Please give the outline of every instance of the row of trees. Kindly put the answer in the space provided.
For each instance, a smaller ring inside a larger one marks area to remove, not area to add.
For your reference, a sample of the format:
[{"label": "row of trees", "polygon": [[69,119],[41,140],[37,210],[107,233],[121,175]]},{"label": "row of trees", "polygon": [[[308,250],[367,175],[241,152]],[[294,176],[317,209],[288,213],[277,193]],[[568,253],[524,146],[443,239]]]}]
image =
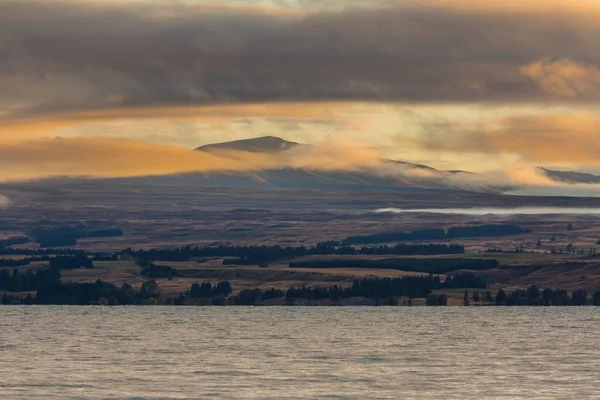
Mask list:
[{"label": "row of trees", "polygon": [[[181,305],[188,304],[194,304],[195,299],[209,299],[205,304],[216,304],[215,298],[223,299],[220,303],[225,304],[224,299],[231,294],[232,288],[229,282],[225,281],[213,285],[207,282],[201,284],[195,283],[186,292],[175,298],[162,298],[157,282],[153,280],[145,281],[137,292],[131,285],[126,283],[119,287],[113,284],[99,280],[93,283],[83,282],[62,282],[59,270],[55,268],[43,268],[34,273],[30,270],[22,274],[16,269],[10,273],[5,269],[0,271],[0,290],[16,293],[12,295],[5,293],[2,298],[2,304],[31,304],[86,305],[104,304],[109,305],[169,304]],[[28,292],[27,296],[17,295],[16,292]]]},{"label": "row of trees", "polygon": [[[470,297],[468,289],[464,289],[463,304],[467,306],[477,304],[505,306],[582,306],[589,305],[600,306],[600,291],[596,291],[591,298],[588,298],[588,293],[584,290],[575,290],[570,294],[565,290],[555,290],[548,288],[540,290],[537,286],[533,285],[524,290],[519,289],[509,292],[500,289],[494,297],[490,291],[482,292],[476,289]],[[447,296],[443,294],[429,293],[426,298],[426,305],[431,306],[442,306],[447,305]]]},{"label": "row of trees", "polygon": [[159,248],[147,250],[136,250],[128,249],[123,252],[134,258],[149,261],[170,261],[175,262],[188,261],[194,258],[221,257],[235,257],[230,259],[225,259],[223,264],[254,265],[271,262],[277,260],[303,257],[309,255],[418,255],[464,254],[464,246],[456,244],[424,244],[366,247],[357,248],[350,246],[337,246],[333,243],[328,242],[312,247],[286,247],[277,245],[265,246],[212,246],[200,247],[184,246],[180,248]]},{"label": "row of trees", "polygon": [[486,270],[499,267],[499,261],[494,259],[449,258],[390,258],[377,260],[365,259],[339,259],[300,261],[289,263],[289,268],[342,268],[381,269],[393,269],[407,271],[437,274],[444,274],[461,269],[476,270]]},{"label": "row of trees", "polygon": [[49,266],[60,270],[63,269],[77,269],[82,268],[91,269],[94,267],[92,261],[85,252],[78,252],[68,255],[58,255],[49,259]]},{"label": "row of trees", "polygon": [[53,268],[43,268],[45,269],[40,269],[35,272],[29,269],[25,272],[21,272],[17,269],[13,269],[11,274],[8,269],[0,269],[0,290],[14,292],[19,292],[36,291],[42,287],[51,285],[60,282],[60,274],[58,270]]},{"label": "row of trees", "polygon": [[113,257],[95,258],[91,259],[83,252],[74,252],[66,255],[51,256],[49,255],[32,256],[19,259],[10,259],[0,258],[0,267],[18,267],[30,265],[33,262],[48,262],[52,266],[62,269],[93,268],[92,260],[97,260],[106,261],[117,260]]},{"label": "row of trees", "polygon": [[341,241],[342,245],[369,244],[404,241],[431,240],[443,240],[472,237],[501,236],[513,235],[530,232],[531,231],[512,224],[494,224],[492,225],[481,225],[461,227],[451,227],[446,231],[443,229],[426,229],[407,232],[396,232],[378,233],[370,235],[351,236]]},{"label": "row of trees", "polygon": [[[533,285],[525,290],[518,289],[508,293],[501,289],[498,292],[495,298],[496,305],[517,306],[525,305],[530,306],[566,306],[570,305],[577,306],[582,306],[590,303],[587,291],[583,290],[574,290],[570,296],[566,290],[556,290],[548,288],[540,290],[537,286]],[[596,305],[600,305],[600,291],[593,293],[591,300],[591,304]]]},{"label": "row of trees", "polygon": [[143,276],[151,278],[166,278],[170,280],[179,275],[179,270],[176,269],[169,266],[161,265],[157,265],[153,263],[148,263],[143,266],[140,274]]},{"label": "row of trees", "polygon": [[244,289],[236,296],[230,299],[230,304],[241,305],[256,305],[263,301],[274,299],[285,299],[285,304],[293,304],[294,300],[301,299],[309,301],[338,301],[344,299],[356,297],[362,297],[374,300],[380,305],[394,305],[397,297],[415,298],[428,296],[433,290],[450,289],[465,287],[475,287],[486,288],[485,282],[471,274],[466,274],[453,277],[448,277],[442,281],[438,276],[407,276],[396,278],[368,278],[355,280],[352,285],[347,287],[336,285],[328,287],[310,287],[306,286],[292,287],[285,291],[273,288],[265,291],[258,289]]},{"label": "row of trees", "polygon": [[[40,256],[46,256],[58,254],[66,255],[79,253],[83,250],[69,249],[48,248],[42,249],[36,249],[18,248],[6,247],[4,248],[0,247],[0,255],[17,255]],[[106,253],[87,253],[93,256],[97,254],[108,254]]]},{"label": "row of trees", "polygon": [[[423,297],[435,290],[460,287],[478,287],[485,288],[485,282],[471,274],[448,277],[443,281],[437,276],[407,276],[396,278],[367,278],[354,281],[351,286],[345,287],[336,285],[326,288],[292,287],[285,291],[274,289],[263,291],[259,289],[246,290],[228,300],[232,292],[231,284],[225,280],[214,285],[209,282],[192,284],[189,290],[174,299],[169,300],[173,304],[256,304],[261,301],[284,297],[291,299],[319,300],[326,299],[336,300],[352,297],[364,297],[372,299],[392,299],[396,297]],[[37,292],[35,297],[28,296],[27,302],[33,304],[100,304],[141,304],[152,299],[157,304],[164,303],[157,284],[154,280],[145,281],[139,291],[135,291],[130,285],[124,283],[121,287],[99,280],[93,283],[62,282],[59,269],[50,266],[34,272],[30,270],[21,274],[17,268],[10,273],[7,269],[0,270],[0,290],[12,292]]]},{"label": "row of trees", "polygon": [[43,248],[52,247],[56,247],[73,246],[77,244],[77,239],[83,238],[116,237],[123,235],[123,231],[118,228],[114,228],[94,230],[89,230],[83,226],[63,226],[55,227],[39,226],[31,230],[30,233],[33,239]]},{"label": "row of trees", "polygon": [[488,287],[484,281],[472,274],[463,274],[441,280],[439,276],[406,276],[395,278],[373,278],[357,279],[350,286],[310,287],[306,286],[292,287],[285,291],[273,288],[265,291],[258,289],[245,289],[235,296],[231,296],[233,289],[228,280],[213,285],[209,282],[195,283],[185,292],[174,298],[163,298],[155,280],[145,281],[139,291],[134,290],[131,285],[125,283],[121,287],[99,280],[92,283],[62,282],[59,270],[55,268],[44,268],[34,272],[32,270],[22,273],[15,269],[11,273],[6,269],[0,270],[0,290],[16,293],[29,292],[26,296],[15,294],[3,294],[2,304],[18,303],[23,304],[58,304],[81,305],[96,304],[121,305],[156,304],[191,305],[256,305],[263,301],[280,298],[285,299],[291,305],[295,299],[304,299],[310,301],[329,300],[334,301],[355,297],[362,297],[376,300],[377,304],[392,305],[397,297],[418,298],[425,298],[428,306],[446,306],[448,301],[446,294],[438,293],[449,289],[468,288],[474,290],[471,297],[468,289],[464,292],[464,305],[481,303],[509,306],[562,306],[571,305],[580,306],[592,304],[600,307],[600,291],[595,292],[590,299],[586,290],[577,290],[569,294],[566,290],[540,289],[534,285],[524,290],[520,289],[508,292],[500,289],[494,298],[489,290],[481,291]]},{"label": "row of trees", "polygon": [[391,299],[397,297],[424,298],[430,293],[435,290],[460,288],[464,287],[479,288],[488,287],[484,281],[472,274],[463,274],[452,277],[448,276],[445,280],[441,280],[439,276],[405,276],[394,278],[370,278],[355,280],[351,286],[344,287],[336,285],[325,288],[313,288],[304,286],[297,288],[291,287],[286,294],[286,298],[300,298],[308,300],[314,300],[329,299],[336,300],[353,297],[364,297],[372,299]]}]

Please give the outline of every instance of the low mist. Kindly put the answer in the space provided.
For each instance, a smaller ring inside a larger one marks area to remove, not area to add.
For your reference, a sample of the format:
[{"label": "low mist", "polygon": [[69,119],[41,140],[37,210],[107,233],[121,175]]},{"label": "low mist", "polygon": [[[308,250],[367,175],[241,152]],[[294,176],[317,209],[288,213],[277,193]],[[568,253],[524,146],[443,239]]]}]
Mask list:
[{"label": "low mist", "polygon": [[5,208],[9,206],[10,206],[11,202],[9,198],[3,195],[0,195],[0,208]]},{"label": "low mist", "polygon": [[[320,172],[348,172],[358,179],[362,173],[396,182],[398,186],[464,190],[480,192],[526,194],[521,191],[550,189],[556,194],[569,195],[570,191],[584,187],[587,193],[595,192],[600,196],[600,185],[573,185],[555,182],[540,173],[538,168],[521,162],[492,173],[474,173],[451,171],[443,171],[405,163],[391,161],[386,154],[366,145],[346,140],[339,140],[317,143],[311,146],[298,146],[284,151],[263,153],[222,149],[206,152],[178,146],[151,144],[128,140],[95,137],[91,138],[43,139],[24,141],[6,141],[0,148],[0,180],[5,181],[33,180],[56,177],[113,178],[215,172],[240,173],[289,168]],[[5,206],[9,204],[9,199],[1,199],[0,205]]]},{"label": "low mist", "polygon": [[485,207],[477,207],[473,208],[437,208],[415,209],[387,208],[376,209],[376,213],[392,213],[396,214],[413,213],[457,214],[458,215],[543,215],[558,214],[581,215],[600,215],[600,208],[566,207],[525,207],[507,208]]}]

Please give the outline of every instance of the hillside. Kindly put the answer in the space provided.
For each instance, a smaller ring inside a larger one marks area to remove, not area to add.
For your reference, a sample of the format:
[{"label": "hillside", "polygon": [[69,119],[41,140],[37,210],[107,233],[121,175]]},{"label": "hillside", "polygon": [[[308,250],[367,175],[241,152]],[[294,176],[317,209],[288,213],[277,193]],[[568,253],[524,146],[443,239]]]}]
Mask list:
[{"label": "hillside", "polygon": [[[201,185],[221,187],[251,187],[320,190],[400,190],[404,191],[429,190],[474,191],[474,188],[459,187],[449,182],[447,177],[470,173],[463,171],[441,171],[426,165],[409,163],[404,161],[386,160],[383,162],[396,170],[393,174],[383,172],[374,168],[351,171],[320,171],[305,169],[282,168],[249,172],[229,173],[202,173],[188,174],[180,179],[192,180]],[[274,136],[263,137],[205,145],[197,148],[196,151],[210,152],[220,150],[228,150],[269,153],[275,153],[291,149],[295,147],[308,145],[285,140]],[[427,179],[416,174],[411,174],[410,170],[426,171]],[[491,188],[481,188],[481,191],[489,192]]]},{"label": "hillside", "polygon": [[542,174],[554,181],[563,183],[576,184],[600,184],[600,176],[589,173],[570,171],[564,171],[552,170],[541,167],[539,169]]},{"label": "hillside", "polygon": [[227,142],[205,145],[197,148],[194,150],[208,152],[216,150],[230,150],[269,153],[283,151],[290,149],[297,146],[307,146],[294,142],[288,141],[278,137],[272,136],[261,137]]}]

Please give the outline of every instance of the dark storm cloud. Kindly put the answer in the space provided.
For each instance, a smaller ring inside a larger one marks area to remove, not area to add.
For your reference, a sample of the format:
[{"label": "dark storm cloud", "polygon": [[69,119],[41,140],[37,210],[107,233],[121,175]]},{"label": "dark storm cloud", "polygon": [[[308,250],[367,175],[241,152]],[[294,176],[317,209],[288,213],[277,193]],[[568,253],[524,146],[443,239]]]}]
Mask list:
[{"label": "dark storm cloud", "polygon": [[540,2],[538,12],[490,7],[471,11],[437,2],[390,2],[388,7],[351,9],[340,12],[303,12],[258,8],[230,8],[179,1],[124,1],[120,2],[5,0],[0,3],[0,117],[13,118],[86,109],[102,109],[120,106],[179,105],[274,101],[319,101],[340,100],[420,102],[535,101],[558,98],[567,101],[595,101],[599,99],[596,65],[600,65],[600,13],[597,8],[556,11]]}]

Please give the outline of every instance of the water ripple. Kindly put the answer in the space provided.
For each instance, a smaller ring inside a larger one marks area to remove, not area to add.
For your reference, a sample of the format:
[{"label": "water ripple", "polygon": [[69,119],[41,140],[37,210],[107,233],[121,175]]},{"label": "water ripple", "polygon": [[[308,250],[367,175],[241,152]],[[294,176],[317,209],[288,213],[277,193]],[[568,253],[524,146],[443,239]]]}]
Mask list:
[{"label": "water ripple", "polygon": [[530,308],[343,308],[265,308],[93,307],[0,307],[0,397],[13,400],[46,399],[365,399],[534,399],[595,398],[600,390],[596,372],[599,353],[595,334],[600,318],[594,307]]}]

